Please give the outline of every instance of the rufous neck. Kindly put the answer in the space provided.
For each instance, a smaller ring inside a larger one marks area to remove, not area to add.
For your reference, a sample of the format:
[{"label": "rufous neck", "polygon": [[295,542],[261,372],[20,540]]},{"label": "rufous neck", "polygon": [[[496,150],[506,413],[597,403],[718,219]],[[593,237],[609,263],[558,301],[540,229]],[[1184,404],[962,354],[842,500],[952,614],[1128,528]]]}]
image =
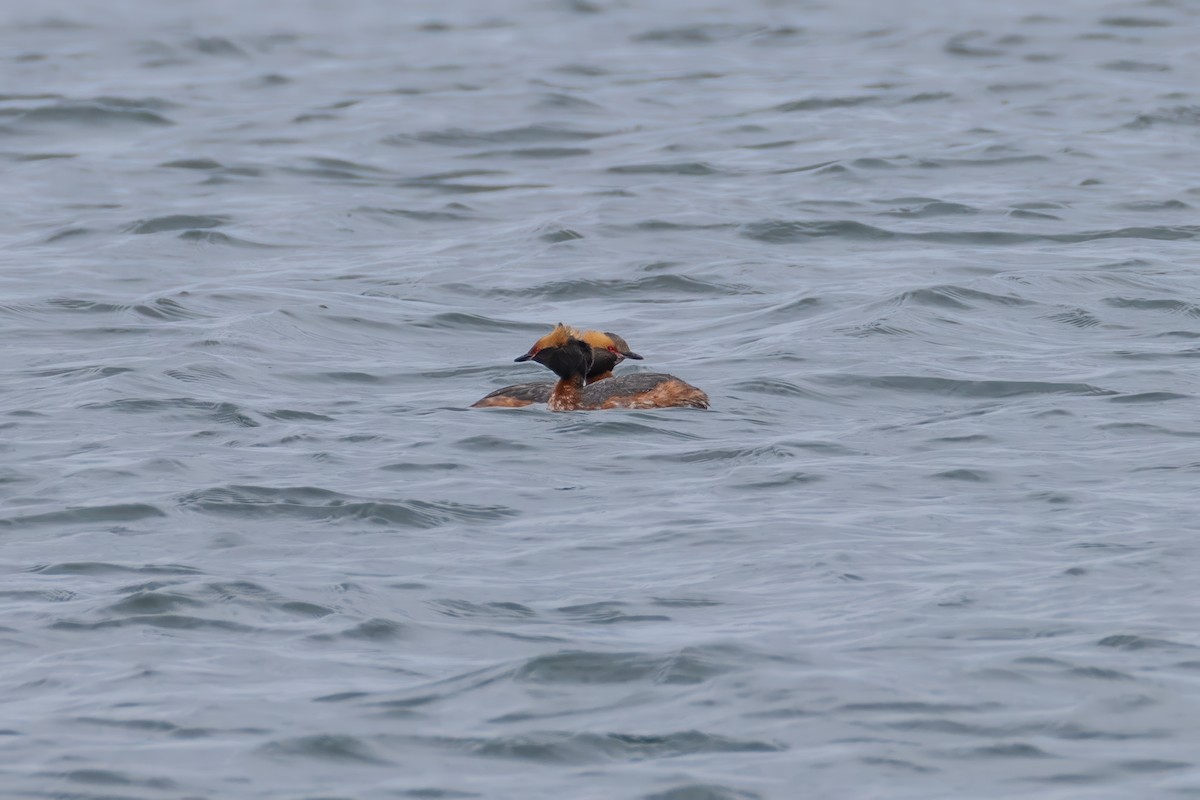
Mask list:
[{"label": "rufous neck", "polygon": [[553,410],[573,410],[580,407],[584,379],[582,375],[576,375],[569,378],[560,379],[555,385],[548,402],[548,409]]}]

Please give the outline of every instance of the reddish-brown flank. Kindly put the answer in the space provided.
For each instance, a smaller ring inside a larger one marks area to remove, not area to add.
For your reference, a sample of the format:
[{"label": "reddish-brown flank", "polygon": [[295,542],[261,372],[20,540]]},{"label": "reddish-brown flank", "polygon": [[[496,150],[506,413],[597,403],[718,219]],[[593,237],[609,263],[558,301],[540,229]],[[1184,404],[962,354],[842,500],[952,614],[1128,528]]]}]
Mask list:
[{"label": "reddish-brown flank", "polygon": [[705,409],[709,407],[708,397],[703,391],[676,378],[672,378],[649,390],[638,394],[623,396],[619,395],[606,398],[598,405],[582,406],[588,409],[612,409],[616,408],[637,409],[676,407],[691,407]]},{"label": "reddish-brown flank", "polygon": [[494,397],[491,396],[483,398],[472,405],[473,408],[501,407],[510,408],[523,407],[533,404],[534,400],[520,399],[515,397],[502,395]]}]

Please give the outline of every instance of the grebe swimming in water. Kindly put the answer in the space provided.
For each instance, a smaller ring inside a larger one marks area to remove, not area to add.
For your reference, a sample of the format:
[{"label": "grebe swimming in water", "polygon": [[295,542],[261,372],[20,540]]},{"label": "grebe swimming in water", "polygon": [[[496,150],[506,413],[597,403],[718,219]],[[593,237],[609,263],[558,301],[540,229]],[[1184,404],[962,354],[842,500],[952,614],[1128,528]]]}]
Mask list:
[{"label": "grebe swimming in water", "polygon": [[593,367],[593,348],[585,342],[579,332],[560,323],[551,333],[539,339],[529,351],[516,361],[533,360],[551,369],[561,378],[554,386],[547,401],[548,408],[553,411],[611,409],[615,408],[636,409],[679,407],[708,408],[708,397],[703,391],[670,375],[655,373],[635,374],[609,378],[595,383],[586,384],[586,377]]},{"label": "grebe swimming in water", "polygon": [[[589,330],[577,336],[592,348],[592,365],[585,376],[587,384],[611,378],[613,368],[627,358],[641,361],[643,357],[633,352],[623,338],[613,333]],[[554,382],[534,382],[503,387],[492,392],[472,405],[472,407],[521,407],[536,403],[547,403],[555,386]],[[519,362],[529,360],[533,357],[528,353],[515,360]]]}]

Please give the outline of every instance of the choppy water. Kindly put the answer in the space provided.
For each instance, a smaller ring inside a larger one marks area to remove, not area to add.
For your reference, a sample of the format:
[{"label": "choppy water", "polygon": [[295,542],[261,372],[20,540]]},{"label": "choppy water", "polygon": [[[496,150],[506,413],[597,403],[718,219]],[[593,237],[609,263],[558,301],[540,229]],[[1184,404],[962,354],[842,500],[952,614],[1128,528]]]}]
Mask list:
[{"label": "choppy water", "polygon": [[[650,800],[787,798],[1126,798],[1200,795],[1197,495],[1200,326],[1199,8],[1189,3],[638,3],[603,0],[436,3],[59,3],[5,7],[0,108],[0,365],[0,599],[0,796],[19,798],[636,798]],[[671,372],[709,391],[713,410],[577,414],[466,409],[494,387],[549,375],[511,360],[557,321],[621,332],[647,361],[622,368]]]}]

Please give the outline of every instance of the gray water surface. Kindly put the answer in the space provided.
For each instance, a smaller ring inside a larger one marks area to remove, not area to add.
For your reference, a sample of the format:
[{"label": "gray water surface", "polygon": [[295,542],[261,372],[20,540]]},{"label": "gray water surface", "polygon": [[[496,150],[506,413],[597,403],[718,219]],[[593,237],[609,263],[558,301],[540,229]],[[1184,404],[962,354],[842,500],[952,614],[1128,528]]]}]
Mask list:
[{"label": "gray water surface", "polygon": [[[1200,8],[1185,2],[946,3],[434,2],[57,2],[5,5],[0,26],[0,455],[0,797],[84,800],[456,798],[694,800],[825,798],[1144,798],[1200,795],[1199,383],[1200,331]],[[492,388],[551,376],[514,358],[558,321],[621,333],[646,360],[620,369],[671,372],[709,392],[713,410],[572,413],[467,408]]]}]

